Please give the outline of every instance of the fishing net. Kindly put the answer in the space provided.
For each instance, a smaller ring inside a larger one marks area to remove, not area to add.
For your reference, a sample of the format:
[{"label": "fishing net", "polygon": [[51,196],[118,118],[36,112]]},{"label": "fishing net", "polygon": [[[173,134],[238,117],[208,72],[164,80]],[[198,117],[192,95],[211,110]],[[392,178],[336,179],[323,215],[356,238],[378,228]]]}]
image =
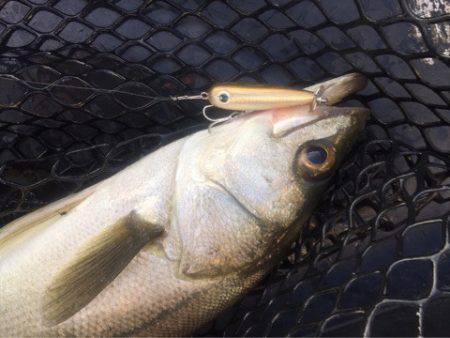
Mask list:
[{"label": "fishing net", "polygon": [[450,309],[450,287],[448,242],[450,135],[450,9],[447,1],[401,0],[294,0],[162,1],[12,0],[0,4],[0,225],[109,176],[160,146],[205,126],[201,114],[202,102],[161,102],[153,97],[198,93],[219,81],[259,82],[300,87],[353,71],[361,72],[369,78],[369,85],[342,105],[364,105],[371,109],[372,117],[361,140],[337,176],[289,257],[256,289],[200,334],[209,335],[387,335],[448,335],[450,325],[444,316]]}]

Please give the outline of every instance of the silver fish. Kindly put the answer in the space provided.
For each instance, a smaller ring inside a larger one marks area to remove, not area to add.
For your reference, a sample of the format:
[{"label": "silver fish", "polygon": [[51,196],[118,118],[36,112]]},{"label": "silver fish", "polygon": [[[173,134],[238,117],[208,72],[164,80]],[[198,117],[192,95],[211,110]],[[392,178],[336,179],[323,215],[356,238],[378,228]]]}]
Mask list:
[{"label": "silver fish", "polygon": [[[150,154],[113,176],[85,190],[44,207],[5,226],[0,233],[0,336],[158,336],[190,334],[228,307],[253,286],[281,259],[300,232],[331,176],[364,126],[369,113],[365,109],[318,106],[314,111],[308,106],[253,112],[212,129],[212,133],[201,131],[170,144]],[[307,89],[321,88],[332,104],[365,85],[362,77],[352,74]]]}]

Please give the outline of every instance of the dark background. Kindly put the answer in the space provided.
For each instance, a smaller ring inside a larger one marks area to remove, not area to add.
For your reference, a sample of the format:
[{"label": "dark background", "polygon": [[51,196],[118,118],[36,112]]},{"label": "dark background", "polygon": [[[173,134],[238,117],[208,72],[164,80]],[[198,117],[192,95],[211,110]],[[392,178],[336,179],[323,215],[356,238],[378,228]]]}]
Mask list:
[{"label": "dark background", "polygon": [[[371,121],[355,150],[336,177],[332,186],[290,256],[262,285],[200,334],[211,335],[359,335],[427,336],[450,335],[450,325],[446,314],[450,309],[450,254],[448,250],[450,119],[450,4],[444,0],[306,0],[152,1],[16,0],[0,2],[0,91],[0,224],[110,175],[139,157],[170,141],[204,126],[200,102],[169,103],[123,93],[130,92],[146,96],[195,94],[221,81],[262,82],[300,87],[353,71],[361,72],[370,79],[367,88],[348,100],[347,105],[364,105],[372,109]],[[92,87],[123,92],[114,94],[96,91]],[[25,84],[11,79],[39,82]]]}]

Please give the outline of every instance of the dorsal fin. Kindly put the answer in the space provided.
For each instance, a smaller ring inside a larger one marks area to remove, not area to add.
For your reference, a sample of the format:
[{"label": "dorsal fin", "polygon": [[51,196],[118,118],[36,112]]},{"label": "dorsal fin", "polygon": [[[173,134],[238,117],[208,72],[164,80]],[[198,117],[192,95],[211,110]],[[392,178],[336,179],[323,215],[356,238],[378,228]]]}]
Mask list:
[{"label": "dorsal fin", "polygon": [[78,205],[91,195],[97,189],[98,183],[79,192],[56,201],[46,206],[17,219],[0,229],[0,256],[4,255],[7,248],[11,248],[28,238],[33,234],[53,223]]},{"label": "dorsal fin", "polygon": [[102,229],[100,233],[90,239],[77,250],[75,254],[56,275],[52,280],[46,291],[43,304],[43,318],[48,325],[55,325],[64,321],[76,313],[85,306],[113,280],[127,265],[145,244],[162,233],[164,229],[160,226],[146,223],[137,213],[133,211],[115,223]]}]

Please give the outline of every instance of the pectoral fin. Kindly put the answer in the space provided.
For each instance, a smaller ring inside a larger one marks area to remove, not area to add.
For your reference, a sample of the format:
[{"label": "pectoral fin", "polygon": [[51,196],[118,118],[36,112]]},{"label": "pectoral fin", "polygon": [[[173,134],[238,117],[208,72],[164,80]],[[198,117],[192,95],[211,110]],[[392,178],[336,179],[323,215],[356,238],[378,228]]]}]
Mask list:
[{"label": "pectoral fin", "polygon": [[110,226],[105,227],[103,231],[81,246],[75,255],[53,279],[48,288],[44,298],[43,309],[43,317],[48,325],[55,325],[64,321],[76,313],[85,306],[111,282],[127,265],[140,250],[143,246],[163,232],[163,228],[146,222],[135,212],[131,213]]}]

